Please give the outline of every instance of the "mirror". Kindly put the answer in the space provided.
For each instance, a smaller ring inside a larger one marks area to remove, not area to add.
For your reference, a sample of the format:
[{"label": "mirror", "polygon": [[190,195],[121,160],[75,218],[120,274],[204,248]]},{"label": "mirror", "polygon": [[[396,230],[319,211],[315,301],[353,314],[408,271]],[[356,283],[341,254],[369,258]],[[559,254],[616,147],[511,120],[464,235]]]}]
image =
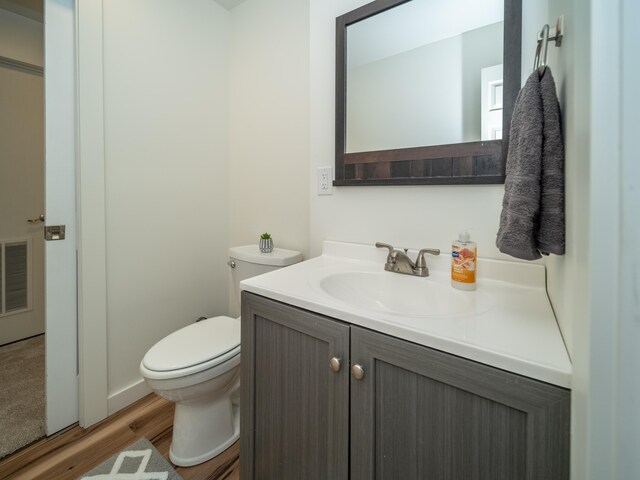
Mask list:
[{"label": "mirror", "polygon": [[336,185],[461,184],[504,183],[506,148],[512,108],[520,86],[521,0],[378,0],[337,18],[336,125]]}]

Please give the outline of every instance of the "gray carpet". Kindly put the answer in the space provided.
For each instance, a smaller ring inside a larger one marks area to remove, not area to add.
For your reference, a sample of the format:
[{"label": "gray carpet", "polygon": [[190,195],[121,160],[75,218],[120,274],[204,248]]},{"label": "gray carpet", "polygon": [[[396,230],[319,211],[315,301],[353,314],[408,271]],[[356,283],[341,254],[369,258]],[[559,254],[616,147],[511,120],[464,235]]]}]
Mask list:
[{"label": "gray carpet", "polygon": [[140,440],[126,448],[86,474],[82,476],[82,480],[98,479],[103,480],[110,479],[149,480],[183,480],[168,462],[164,458],[154,446],[145,438],[141,438]]},{"label": "gray carpet", "polygon": [[32,338],[0,347],[0,458],[5,456],[45,435],[45,393],[44,376],[45,362],[44,335]]}]

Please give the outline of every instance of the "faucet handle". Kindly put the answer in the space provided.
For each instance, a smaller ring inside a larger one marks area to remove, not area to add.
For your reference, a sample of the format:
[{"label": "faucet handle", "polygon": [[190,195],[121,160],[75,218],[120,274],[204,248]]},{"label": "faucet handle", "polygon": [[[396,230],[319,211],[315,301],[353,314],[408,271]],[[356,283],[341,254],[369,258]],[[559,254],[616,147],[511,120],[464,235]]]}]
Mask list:
[{"label": "faucet handle", "polygon": [[426,262],[424,256],[427,253],[434,255],[439,255],[441,250],[437,249],[424,248],[419,251],[416,261],[416,268],[426,268]]},{"label": "faucet handle", "polygon": [[387,263],[393,263],[394,259],[394,255],[395,249],[392,245],[380,242],[376,242],[375,245],[378,248],[387,248],[388,250]]}]

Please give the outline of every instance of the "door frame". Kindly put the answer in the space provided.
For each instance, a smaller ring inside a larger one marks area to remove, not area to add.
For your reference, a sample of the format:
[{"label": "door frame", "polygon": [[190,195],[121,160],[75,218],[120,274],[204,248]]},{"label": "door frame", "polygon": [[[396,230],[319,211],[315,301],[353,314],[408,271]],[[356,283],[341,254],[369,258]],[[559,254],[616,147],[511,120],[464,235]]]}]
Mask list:
[{"label": "door frame", "polygon": [[640,19],[640,6],[636,0],[591,0],[590,7],[579,13],[590,15],[590,97],[590,128],[585,137],[590,149],[589,169],[591,184],[589,213],[590,219],[588,268],[589,272],[589,319],[576,319],[582,334],[578,339],[580,349],[574,363],[574,437],[572,478],[591,480],[606,478],[619,480],[640,476],[640,461],[636,447],[640,439],[640,417],[637,410],[637,400],[640,396],[640,378],[637,373],[640,357],[637,346],[640,341],[640,284],[637,273],[640,268],[640,258],[633,254],[640,230],[637,220],[637,207],[640,203],[640,166],[637,159],[637,133],[640,126],[640,93],[635,86],[640,69],[637,46],[640,42],[640,33],[636,26]]},{"label": "door frame", "polygon": [[[63,242],[46,242],[46,298],[74,295],[73,311],[58,303],[46,306],[47,404],[47,435],[51,434],[78,421],[81,427],[88,427],[107,417],[107,391],[106,240],[105,231],[103,97],[102,0],[45,0],[45,51],[56,51],[56,59],[44,67],[51,70],[45,77],[45,89],[52,91],[51,104],[46,104],[45,119],[47,123],[46,164],[53,170],[64,170],[61,181],[75,186],[75,193],[69,204],[55,212],[62,215],[52,215],[47,204],[47,224],[67,224],[67,239]],[[57,254],[74,242],[73,257]],[[48,186],[49,194],[60,196],[57,181]],[[75,265],[71,276],[65,274],[70,263]],[[65,389],[58,388],[61,382]]]},{"label": "door frame", "polygon": [[75,0],[75,14],[77,82],[77,161],[76,170],[78,247],[78,317],[80,426],[88,427],[107,417],[108,413],[106,268],[106,229],[104,155],[103,39],[103,0]]}]

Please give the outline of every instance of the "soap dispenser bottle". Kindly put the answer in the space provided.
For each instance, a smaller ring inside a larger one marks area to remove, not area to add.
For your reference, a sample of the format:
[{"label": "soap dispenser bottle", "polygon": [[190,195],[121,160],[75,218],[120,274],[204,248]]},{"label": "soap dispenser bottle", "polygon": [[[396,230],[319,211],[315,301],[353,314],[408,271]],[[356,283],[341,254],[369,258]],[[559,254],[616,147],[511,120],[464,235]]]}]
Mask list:
[{"label": "soap dispenser bottle", "polygon": [[476,289],[476,271],[477,249],[477,244],[471,240],[469,232],[465,230],[460,233],[457,241],[452,242],[451,284],[455,288],[468,291]]}]

